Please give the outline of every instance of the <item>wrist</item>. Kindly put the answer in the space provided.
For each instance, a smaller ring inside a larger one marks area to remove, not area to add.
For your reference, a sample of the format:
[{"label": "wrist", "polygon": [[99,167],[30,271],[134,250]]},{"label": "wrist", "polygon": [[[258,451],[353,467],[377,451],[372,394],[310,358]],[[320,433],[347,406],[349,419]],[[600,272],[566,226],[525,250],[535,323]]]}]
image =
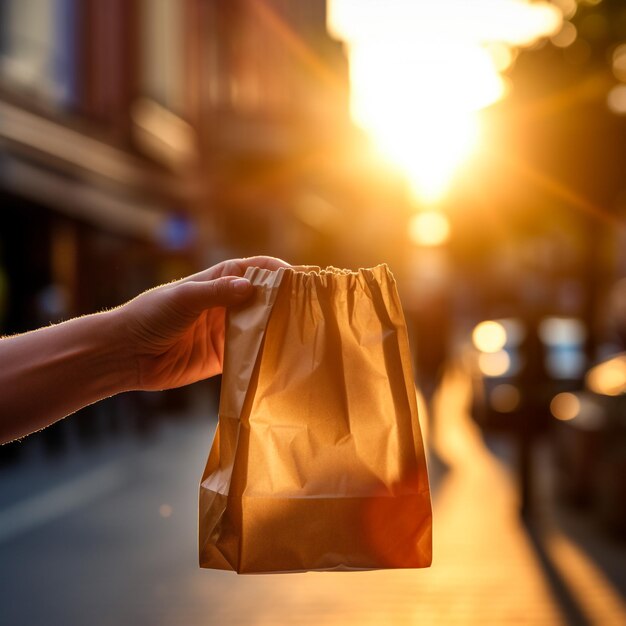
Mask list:
[{"label": "wrist", "polygon": [[121,310],[118,308],[89,316],[83,319],[88,319],[95,324],[93,337],[95,342],[94,355],[98,361],[97,368],[102,374],[103,391],[108,395],[139,389],[138,380],[137,358],[132,352],[126,329],[126,325]]}]

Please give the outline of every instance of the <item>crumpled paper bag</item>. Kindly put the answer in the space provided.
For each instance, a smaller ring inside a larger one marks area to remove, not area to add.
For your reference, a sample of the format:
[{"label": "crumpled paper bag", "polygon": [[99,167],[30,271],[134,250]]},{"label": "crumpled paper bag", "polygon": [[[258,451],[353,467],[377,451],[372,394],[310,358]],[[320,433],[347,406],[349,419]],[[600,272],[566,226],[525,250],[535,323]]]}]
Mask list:
[{"label": "crumpled paper bag", "polygon": [[199,566],[248,573],[292,572],[314,570],[357,570],[430,566],[431,558],[431,507],[426,464],[418,417],[406,328],[393,277],[386,265],[354,272],[332,268],[248,269],[246,276],[257,288],[252,302],[228,312],[218,428],[201,481],[199,511]]}]

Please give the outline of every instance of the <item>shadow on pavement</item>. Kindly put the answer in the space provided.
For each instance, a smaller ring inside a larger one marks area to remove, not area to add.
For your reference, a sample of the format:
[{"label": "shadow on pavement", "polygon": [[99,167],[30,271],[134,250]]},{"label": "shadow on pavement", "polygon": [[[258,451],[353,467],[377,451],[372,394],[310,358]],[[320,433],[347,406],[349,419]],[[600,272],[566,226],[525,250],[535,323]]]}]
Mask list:
[{"label": "shadow on pavement", "polygon": [[550,587],[552,593],[566,623],[570,626],[586,626],[591,625],[580,604],[574,596],[555,563],[551,560],[545,541],[544,535],[539,524],[531,520],[525,520],[527,533],[543,571],[544,576]]}]

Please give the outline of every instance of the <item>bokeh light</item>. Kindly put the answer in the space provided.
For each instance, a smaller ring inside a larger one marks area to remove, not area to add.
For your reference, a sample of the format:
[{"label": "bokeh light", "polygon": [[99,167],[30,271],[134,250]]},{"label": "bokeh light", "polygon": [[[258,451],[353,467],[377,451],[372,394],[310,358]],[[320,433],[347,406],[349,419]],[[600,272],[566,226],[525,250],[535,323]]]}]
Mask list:
[{"label": "bokeh light", "polygon": [[476,348],[482,352],[487,353],[495,353],[501,351],[507,343],[507,333],[505,327],[500,323],[496,321],[483,321],[474,328],[472,335],[472,340]]},{"label": "bokeh light", "polygon": [[626,393],[626,356],[621,355],[609,360],[594,367],[588,372],[586,381],[589,388],[596,393],[611,396],[616,396]]},{"label": "bokeh light", "polygon": [[557,419],[563,421],[568,421],[574,419],[579,414],[581,406],[580,401],[576,395],[568,392],[564,392],[556,395],[552,400],[550,404],[550,409],[553,416]]},{"label": "bokeh light", "polygon": [[552,0],[553,4],[555,4],[560,10],[562,13],[564,19],[570,19],[576,14],[578,6],[576,0]]},{"label": "bokeh light", "polygon": [[555,46],[564,48],[569,46],[573,44],[576,39],[577,35],[577,30],[575,26],[570,22],[564,22],[561,29],[558,33],[551,37],[551,41]]},{"label": "bokeh light", "polygon": [[501,351],[489,353],[481,353],[478,358],[478,365],[480,370],[485,376],[492,377],[505,376],[511,367],[511,359],[508,353],[503,350],[499,350]]},{"label": "bokeh light", "polygon": [[550,346],[573,345],[581,345],[585,340],[587,333],[584,323],[580,320],[575,318],[553,317],[547,317],[540,322],[538,329],[539,336],[544,344]]},{"label": "bokeh light", "polygon": [[609,108],[613,113],[621,115],[626,114],[626,85],[621,84],[612,88],[609,92],[607,98],[607,104]]},{"label": "bokeh light", "polygon": [[501,413],[510,413],[514,411],[519,407],[521,400],[521,395],[519,389],[514,385],[508,383],[504,383],[495,386],[491,391],[489,395],[489,399],[492,407],[497,411]]},{"label": "bokeh light", "polygon": [[421,246],[438,246],[443,244],[448,240],[450,233],[450,226],[448,218],[442,213],[434,211],[419,212],[411,218],[409,224],[409,237],[412,243]]},{"label": "bokeh light", "polygon": [[612,58],[612,69],[614,74],[617,79],[626,82],[626,44],[621,44],[614,50]]}]

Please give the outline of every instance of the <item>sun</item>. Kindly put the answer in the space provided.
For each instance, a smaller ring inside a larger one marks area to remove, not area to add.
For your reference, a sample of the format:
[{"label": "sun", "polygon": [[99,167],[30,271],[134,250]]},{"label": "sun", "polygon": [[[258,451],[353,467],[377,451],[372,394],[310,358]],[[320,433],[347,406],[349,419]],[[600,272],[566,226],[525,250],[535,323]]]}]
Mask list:
[{"label": "sun", "polygon": [[461,44],[442,47],[434,53],[433,47],[424,41],[420,44],[414,43],[399,50],[397,46],[355,44],[351,56],[351,73],[353,86],[352,113],[356,122],[368,131],[381,154],[402,169],[408,178],[415,195],[428,205],[437,201],[445,194],[451,176],[476,148],[481,137],[477,110],[501,97],[504,87],[502,80],[492,69],[491,60],[487,52],[480,48]]},{"label": "sun", "polygon": [[507,84],[500,73],[507,67],[502,58],[512,60],[511,47],[530,43],[559,29],[563,17],[554,6],[544,2],[526,3],[520,0],[477,0],[471,3],[459,0],[441,0],[437,2],[391,0],[363,2],[352,0],[333,0],[329,6],[329,29],[348,42],[351,73],[351,108],[354,121],[369,133],[378,152],[402,170],[409,182],[414,195],[421,205],[436,205],[444,198],[456,173],[476,153],[481,143],[480,111],[505,96]]}]

